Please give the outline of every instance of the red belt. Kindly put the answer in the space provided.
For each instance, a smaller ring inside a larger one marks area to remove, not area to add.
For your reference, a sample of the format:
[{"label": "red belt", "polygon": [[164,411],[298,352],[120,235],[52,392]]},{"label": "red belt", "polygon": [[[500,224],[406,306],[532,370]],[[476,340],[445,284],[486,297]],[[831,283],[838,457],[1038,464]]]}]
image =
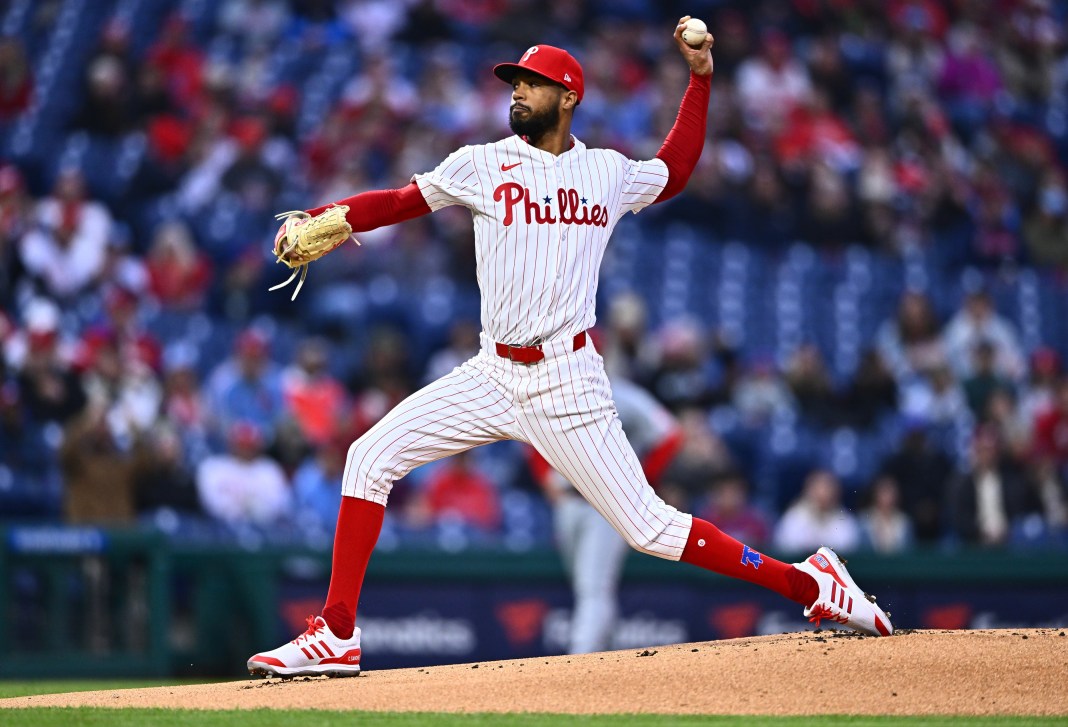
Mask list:
[{"label": "red belt", "polygon": [[[501,343],[495,343],[496,354],[501,357],[517,363],[530,364],[542,361],[545,357],[541,345],[531,346],[513,346]],[[578,351],[587,344],[587,335],[584,331],[574,335],[572,351]]]}]

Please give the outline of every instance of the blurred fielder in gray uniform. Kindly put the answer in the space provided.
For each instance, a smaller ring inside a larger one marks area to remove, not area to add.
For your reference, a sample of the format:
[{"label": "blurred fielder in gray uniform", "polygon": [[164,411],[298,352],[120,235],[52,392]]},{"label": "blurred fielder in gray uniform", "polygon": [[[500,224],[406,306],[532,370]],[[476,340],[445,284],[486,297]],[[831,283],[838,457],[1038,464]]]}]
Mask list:
[{"label": "blurred fielder in gray uniform", "polygon": [[[530,459],[533,474],[553,506],[556,541],[570,578],[575,601],[572,618],[568,652],[572,654],[589,653],[611,649],[611,637],[618,614],[618,586],[629,547],[619,534],[578,492],[567,480],[531,448]],[[623,429],[640,461],[649,481],[655,488],[662,473],[681,446],[682,434],[677,421],[650,393],[626,379],[612,381],[614,400]]]}]

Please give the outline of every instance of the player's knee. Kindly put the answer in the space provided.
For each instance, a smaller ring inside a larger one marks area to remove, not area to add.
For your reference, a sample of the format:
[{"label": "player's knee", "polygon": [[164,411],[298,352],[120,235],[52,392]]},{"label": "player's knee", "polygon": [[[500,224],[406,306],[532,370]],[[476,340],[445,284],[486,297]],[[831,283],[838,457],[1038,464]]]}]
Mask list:
[{"label": "player's knee", "polygon": [[365,439],[361,438],[352,443],[349,447],[342,487],[342,494],[372,501],[385,505],[395,478],[387,463],[383,462],[381,456],[377,456]]}]

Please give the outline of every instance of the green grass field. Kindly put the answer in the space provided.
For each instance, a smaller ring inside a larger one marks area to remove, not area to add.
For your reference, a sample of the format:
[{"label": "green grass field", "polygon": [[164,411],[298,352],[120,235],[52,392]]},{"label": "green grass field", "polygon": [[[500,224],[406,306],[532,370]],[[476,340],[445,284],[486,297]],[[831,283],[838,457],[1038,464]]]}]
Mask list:
[{"label": "green grass field", "polygon": [[[862,717],[840,716],[801,717],[662,716],[652,715],[589,716],[538,714],[472,714],[347,712],[327,711],[304,712],[287,710],[178,711],[157,709],[31,708],[0,711],[0,723],[6,727],[142,727],[249,727],[289,727],[312,724],[317,727],[358,725],[362,727],[434,727],[514,725],[518,727],[555,727],[566,722],[571,727],[660,727],[706,725],[717,727],[740,725],[747,727],[821,727],[825,725],[857,727],[1011,727],[1065,727],[1065,718],[995,717]],[[132,681],[72,681],[0,682],[0,698],[64,692],[161,686],[204,682],[151,680]]]}]

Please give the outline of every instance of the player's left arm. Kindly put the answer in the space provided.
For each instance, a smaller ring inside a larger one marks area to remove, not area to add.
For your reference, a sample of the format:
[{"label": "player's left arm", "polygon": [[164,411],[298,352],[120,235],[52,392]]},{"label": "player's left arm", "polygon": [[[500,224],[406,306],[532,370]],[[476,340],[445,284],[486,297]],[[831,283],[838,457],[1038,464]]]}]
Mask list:
[{"label": "player's left arm", "polygon": [[346,218],[354,232],[365,232],[411,219],[430,213],[431,209],[427,204],[418,186],[414,181],[402,188],[389,190],[379,190],[363,192],[331,204],[307,210],[308,214],[314,217],[333,205],[346,206],[350,209],[346,214]]},{"label": "player's left arm", "polygon": [[684,188],[700,157],[704,145],[713,63],[710,50],[715,39],[709,33],[699,48],[693,48],[684,42],[681,34],[688,16],[680,19],[674,37],[680,52],[690,68],[690,80],[682,100],[677,118],[663,145],[656,155],[668,168],[668,181],[654,203],[662,202],[678,194]]}]

